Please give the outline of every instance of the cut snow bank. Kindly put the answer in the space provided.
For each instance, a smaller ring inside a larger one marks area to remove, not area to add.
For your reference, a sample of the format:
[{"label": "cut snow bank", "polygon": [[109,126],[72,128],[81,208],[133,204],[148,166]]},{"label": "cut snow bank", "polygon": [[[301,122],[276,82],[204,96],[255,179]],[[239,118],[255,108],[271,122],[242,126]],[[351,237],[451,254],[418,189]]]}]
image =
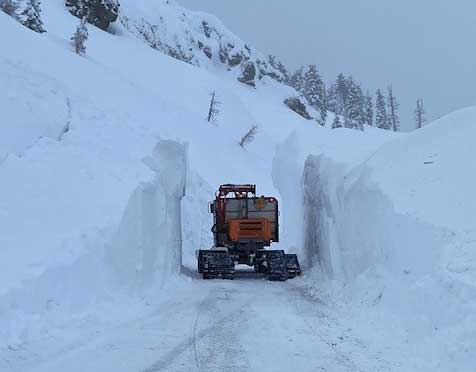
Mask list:
[{"label": "cut snow bank", "polygon": [[[365,133],[346,129],[329,130],[320,127],[317,133],[306,128],[298,127],[276,147],[272,165],[272,180],[281,197],[281,225],[283,229],[281,243],[286,249],[290,247],[302,256],[304,266],[309,267],[313,265],[315,252],[308,247],[313,244],[310,240],[315,233],[312,226],[309,226],[311,215],[318,213],[319,202],[308,190],[309,188],[314,189],[323,183],[328,183],[331,190],[339,185],[333,182],[338,174],[344,174],[367,159],[392,138],[388,133],[371,127],[367,128]],[[310,173],[305,184],[302,179],[311,171],[312,165],[307,162],[309,154],[317,154],[312,156],[321,156],[332,160],[334,165],[328,169],[328,174]]]},{"label": "cut snow bank", "polygon": [[133,193],[127,205],[126,210],[108,253],[108,257],[115,267],[115,271],[119,276],[119,281],[128,284],[132,283],[140,288],[146,285],[165,283],[165,279],[170,278],[180,273],[182,264],[182,235],[181,200],[185,194],[185,186],[187,163],[187,146],[168,140],[158,142],[152,157],[147,157],[144,161],[155,174],[152,181],[141,184]]},{"label": "cut snow bank", "polygon": [[356,166],[350,167],[325,154],[310,155],[302,165],[302,195],[294,198],[303,200],[304,242],[303,248],[307,263],[315,268],[307,278],[319,295],[341,307],[338,316],[343,319],[370,345],[377,348],[393,350],[394,361],[402,366],[402,370],[439,371],[474,371],[474,356],[471,352],[476,346],[476,213],[473,192],[476,188],[476,163],[464,159],[471,159],[474,153],[472,140],[476,135],[476,108],[469,108],[450,115],[421,130],[394,140]]},{"label": "cut snow bank", "polygon": [[116,231],[98,230],[87,234],[83,233],[75,244],[86,250],[68,263],[47,266],[39,276],[23,282],[21,287],[13,288],[0,295],[0,339],[10,343],[22,343],[28,341],[25,332],[39,329],[33,326],[35,320],[44,322],[48,313],[66,311],[74,309],[75,313],[108,299],[113,292],[142,293],[153,285],[155,289],[166,283],[165,279],[170,280],[177,277],[181,270],[182,240],[181,201],[185,193],[185,183],[187,175],[187,146],[171,140],[160,140],[151,155],[143,160],[153,173],[150,180],[142,182],[132,193]]}]

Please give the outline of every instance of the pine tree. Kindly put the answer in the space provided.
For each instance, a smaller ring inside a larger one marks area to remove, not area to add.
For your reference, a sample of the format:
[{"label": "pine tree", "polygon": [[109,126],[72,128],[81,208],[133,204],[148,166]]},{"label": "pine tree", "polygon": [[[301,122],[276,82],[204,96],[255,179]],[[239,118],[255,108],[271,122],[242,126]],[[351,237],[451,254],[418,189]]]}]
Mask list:
[{"label": "pine tree", "polygon": [[365,105],[366,101],[365,96],[361,87],[358,83],[355,89],[356,89],[357,95],[357,120],[356,118],[357,125],[357,129],[362,130],[364,130],[364,126],[366,123],[366,114]]},{"label": "pine tree", "polygon": [[43,33],[47,31],[43,28],[43,23],[40,16],[41,10],[40,6],[41,2],[38,0],[27,0],[26,5],[24,9],[21,14],[22,22],[23,25],[38,33]]},{"label": "pine tree", "polygon": [[334,119],[332,123],[332,129],[340,128],[344,127],[343,126],[341,122],[340,116],[336,114],[334,117]]},{"label": "pine tree", "polygon": [[327,107],[329,111],[336,112],[337,110],[337,102],[336,87],[334,83],[332,83],[326,93],[327,103]]},{"label": "pine tree", "polygon": [[18,5],[17,1],[13,0],[0,0],[0,10],[1,10],[8,15],[16,19],[18,18],[18,14],[17,14],[19,6]]},{"label": "pine tree", "polygon": [[321,125],[325,125],[327,114],[326,90],[325,85],[315,65],[310,65],[307,70],[304,76],[304,85],[302,91],[303,95],[307,100],[310,105],[319,112],[319,120],[318,120]]},{"label": "pine tree", "polygon": [[75,51],[78,55],[84,55],[86,52],[86,43],[88,39],[87,19],[85,16],[80,22],[76,30],[71,39],[71,43]]},{"label": "pine tree", "polygon": [[272,55],[268,55],[268,60],[272,67],[273,67],[279,71],[280,71],[283,77],[283,83],[288,84],[290,79],[288,70],[287,69],[282,62],[278,60],[276,56]]},{"label": "pine tree", "polygon": [[344,106],[347,99],[348,93],[348,84],[343,74],[339,74],[335,82],[332,84],[327,93],[327,107],[329,111],[343,115],[344,113]]},{"label": "pine tree", "polygon": [[342,101],[342,103],[346,102],[349,94],[349,88],[351,84],[350,83],[351,78],[346,78],[343,74],[339,74],[336,80],[335,87],[336,85],[336,94],[338,98]]},{"label": "pine tree", "polygon": [[397,112],[399,105],[393,93],[393,89],[391,85],[389,85],[388,88],[388,119],[390,123],[390,128],[394,130],[393,131],[397,132],[400,128],[399,123],[400,125],[400,121]]},{"label": "pine tree", "polygon": [[387,130],[390,129],[389,121],[387,117],[386,106],[386,101],[380,89],[376,91],[376,101],[375,108],[376,112],[375,123],[378,128]]},{"label": "pine tree", "polygon": [[416,127],[418,129],[422,128],[422,127],[426,121],[425,115],[426,113],[423,103],[423,99],[419,98],[416,103],[415,115]]},{"label": "pine tree", "polygon": [[304,67],[301,67],[291,76],[290,81],[290,85],[294,88],[299,92],[303,92],[302,91],[304,87]]},{"label": "pine tree", "polygon": [[364,130],[364,98],[361,87],[353,81],[352,77],[346,78],[346,96],[344,99],[344,126],[348,128]]},{"label": "pine tree", "polygon": [[372,97],[368,91],[367,94],[365,98],[365,123],[370,126],[373,126],[374,116],[374,112],[373,101]]}]

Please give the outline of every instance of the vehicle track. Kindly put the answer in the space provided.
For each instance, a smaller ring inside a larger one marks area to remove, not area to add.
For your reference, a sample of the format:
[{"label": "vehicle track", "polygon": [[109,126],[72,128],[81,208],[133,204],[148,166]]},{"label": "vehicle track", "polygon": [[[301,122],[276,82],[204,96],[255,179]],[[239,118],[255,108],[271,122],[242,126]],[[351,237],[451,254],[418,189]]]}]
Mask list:
[{"label": "vehicle track", "polygon": [[[26,364],[12,361],[12,368],[23,371],[60,372],[66,370],[73,372],[82,372],[87,369],[122,372],[140,371],[147,372],[283,372],[298,370],[302,372],[390,372],[396,369],[380,360],[381,356],[371,350],[326,313],[326,305],[311,296],[295,282],[277,283],[267,281],[255,276],[239,274],[235,281],[212,281],[192,280],[191,285],[178,288],[168,300],[166,299],[151,310],[147,316],[104,330],[100,337],[92,337],[90,341],[62,353],[60,358],[55,358],[40,366],[31,362],[29,368],[20,368]],[[42,343],[41,347],[52,347]]]},{"label": "vehicle track", "polygon": [[198,308],[195,318],[192,335],[191,340],[193,347],[195,364],[198,372],[202,372],[201,368],[200,361],[198,354],[197,343],[197,336],[198,324],[201,310],[206,302],[209,298],[210,294],[209,295],[205,297],[199,305]]}]

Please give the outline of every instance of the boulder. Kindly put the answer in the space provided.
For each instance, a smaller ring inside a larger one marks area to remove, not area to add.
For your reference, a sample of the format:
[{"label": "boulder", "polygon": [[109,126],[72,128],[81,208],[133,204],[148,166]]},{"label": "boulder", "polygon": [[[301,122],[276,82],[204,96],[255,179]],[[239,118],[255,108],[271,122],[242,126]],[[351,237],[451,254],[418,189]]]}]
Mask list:
[{"label": "boulder", "polygon": [[88,23],[92,24],[104,30],[108,29],[109,25],[117,20],[119,13],[120,3],[116,0],[66,0],[65,4],[71,14],[79,18],[87,17]]},{"label": "boulder", "polygon": [[250,86],[255,86],[255,80],[257,72],[256,65],[252,62],[247,62],[245,66],[241,75],[238,79],[241,83],[246,84]]},{"label": "boulder", "polygon": [[301,101],[299,97],[291,97],[286,99],[285,99],[284,103],[293,111],[295,112],[306,119],[309,120],[311,119],[311,115],[308,112],[305,104]]}]

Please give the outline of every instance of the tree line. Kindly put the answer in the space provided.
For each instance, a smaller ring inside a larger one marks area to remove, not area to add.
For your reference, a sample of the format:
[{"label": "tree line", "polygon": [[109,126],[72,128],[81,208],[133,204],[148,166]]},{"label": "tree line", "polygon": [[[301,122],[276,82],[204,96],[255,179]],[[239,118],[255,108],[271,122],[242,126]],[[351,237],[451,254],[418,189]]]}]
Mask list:
[{"label": "tree line", "polygon": [[[372,95],[368,90],[364,93],[363,87],[351,76],[339,74],[334,82],[333,81],[328,89],[316,65],[312,64],[306,67],[301,67],[290,76],[288,84],[299,92],[309,105],[318,112],[317,122],[322,125],[326,124],[329,111],[335,114],[332,123],[332,128],[339,128],[343,127],[360,130],[364,130],[364,125],[373,126],[386,130],[391,130],[396,132],[400,130],[399,104],[391,84],[384,93],[380,88]],[[425,111],[423,105],[423,100],[419,97],[415,111],[416,128],[421,128],[425,122]]]}]

